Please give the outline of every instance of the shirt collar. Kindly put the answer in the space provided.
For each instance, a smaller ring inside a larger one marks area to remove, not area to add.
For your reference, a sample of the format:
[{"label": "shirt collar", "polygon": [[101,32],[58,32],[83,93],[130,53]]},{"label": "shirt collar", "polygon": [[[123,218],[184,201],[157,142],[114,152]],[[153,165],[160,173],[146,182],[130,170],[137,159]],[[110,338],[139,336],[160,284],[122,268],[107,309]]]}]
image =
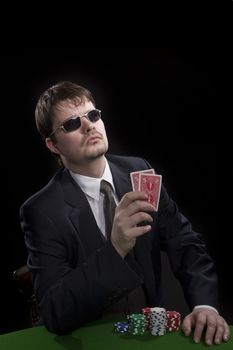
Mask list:
[{"label": "shirt collar", "polygon": [[109,165],[106,159],[106,162],[104,172],[101,178],[95,178],[78,174],[79,173],[75,173],[70,170],[71,175],[81,188],[85,194],[94,199],[98,201],[99,201],[100,193],[100,184],[101,180],[104,180],[110,183],[112,187],[114,192],[115,192],[115,188],[113,182],[113,180]]}]

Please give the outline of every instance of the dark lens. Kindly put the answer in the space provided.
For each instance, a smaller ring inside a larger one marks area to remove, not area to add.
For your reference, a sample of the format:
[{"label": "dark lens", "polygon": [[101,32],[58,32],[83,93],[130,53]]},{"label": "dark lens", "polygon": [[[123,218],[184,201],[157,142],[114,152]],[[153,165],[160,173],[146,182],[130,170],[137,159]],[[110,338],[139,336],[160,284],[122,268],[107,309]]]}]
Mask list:
[{"label": "dark lens", "polygon": [[93,110],[89,112],[87,116],[88,118],[91,122],[95,122],[99,120],[101,116],[101,114],[100,110]]},{"label": "dark lens", "polygon": [[76,130],[81,126],[80,117],[76,116],[78,117],[75,117],[71,119],[70,119],[63,124],[63,126],[66,131],[67,132],[71,132]]}]

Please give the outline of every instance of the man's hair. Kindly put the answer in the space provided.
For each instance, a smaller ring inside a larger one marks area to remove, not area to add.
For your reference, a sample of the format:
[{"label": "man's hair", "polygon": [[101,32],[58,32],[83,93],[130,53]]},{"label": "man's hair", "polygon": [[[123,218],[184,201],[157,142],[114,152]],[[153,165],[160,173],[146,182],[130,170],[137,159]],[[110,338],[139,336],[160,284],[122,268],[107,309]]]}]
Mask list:
[{"label": "man's hair", "polygon": [[73,100],[81,104],[85,102],[85,100],[90,101],[95,105],[94,99],[91,93],[88,89],[74,83],[67,81],[63,81],[52,86],[48,89],[42,93],[37,103],[35,111],[35,116],[36,126],[38,131],[44,140],[46,138],[52,133],[52,129],[54,114],[54,110],[57,105],[61,102],[68,99]]}]

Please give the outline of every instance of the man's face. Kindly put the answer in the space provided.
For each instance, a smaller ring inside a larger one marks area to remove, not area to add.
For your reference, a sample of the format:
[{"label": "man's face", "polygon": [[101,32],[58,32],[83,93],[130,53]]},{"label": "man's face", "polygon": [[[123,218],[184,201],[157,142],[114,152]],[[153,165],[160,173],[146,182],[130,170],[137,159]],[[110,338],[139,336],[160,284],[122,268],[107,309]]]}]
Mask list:
[{"label": "man's face", "polygon": [[47,147],[53,152],[59,154],[65,166],[74,171],[79,165],[84,166],[93,160],[104,155],[108,148],[108,142],[104,125],[102,120],[100,119],[95,122],[89,121],[86,117],[82,117],[84,114],[95,108],[92,102],[86,100],[83,104],[78,104],[74,101],[66,100],[57,105],[55,111],[55,116],[53,124],[53,130],[54,130],[65,121],[71,117],[76,116],[81,116],[81,126],[77,130],[67,133],[60,129],[55,132],[55,141],[52,141],[51,138],[46,139]]}]

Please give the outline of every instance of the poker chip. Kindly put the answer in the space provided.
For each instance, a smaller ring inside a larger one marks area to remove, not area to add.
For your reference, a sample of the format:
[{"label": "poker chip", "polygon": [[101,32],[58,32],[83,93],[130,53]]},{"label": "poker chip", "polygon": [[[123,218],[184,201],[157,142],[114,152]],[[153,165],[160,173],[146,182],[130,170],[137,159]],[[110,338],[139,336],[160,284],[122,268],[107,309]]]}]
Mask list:
[{"label": "poker chip", "polygon": [[117,334],[118,333],[128,333],[129,326],[128,322],[117,322],[116,324],[115,322],[114,329]]},{"label": "poker chip", "polygon": [[180,327],[181,321],[181,315],[178,311],[170,310],[166,311],[166,308],[157,307],[149,308],[151,307],[146,307],[141,310],[141,313],[127,315],[127,322],[119,322],[115,323],[114,327],[115,333],[126,333],[134,335],[142,335],[147,332],[154,336],[162,336],[169,332],[178,331]]},{"label": "poker chip", "polygon": [[161,336],[165,334],[166,332],[166,312],[165,308],[153,307],[155,308],[151,308],[150,313],[150,322],[151,330],[150,330],[152,335]]},{"label": "poker chip", "polygon": [[170,332],[174,331],[178,331],[180,327],[181,321],[181,316],[179,312],[175,311],[167,311],[166,314],[167,322],[166,326],[166,330]]},{"label": "poker chip", "polygon": [[129,333],[135,335],[140,335],[144,334],[146,329],[145,324],[146,324],[145,319],[145,315],[141,314],[132,314],[128,316],[129,328]]},{"label": "poker chip", "polygon": [[147,331],[150,331],[151,326],[150,323],[150,310],[152,310],[148,307],[145,308],[144,309],[143,307],[142,312],[145,316],[145,327]]}]

